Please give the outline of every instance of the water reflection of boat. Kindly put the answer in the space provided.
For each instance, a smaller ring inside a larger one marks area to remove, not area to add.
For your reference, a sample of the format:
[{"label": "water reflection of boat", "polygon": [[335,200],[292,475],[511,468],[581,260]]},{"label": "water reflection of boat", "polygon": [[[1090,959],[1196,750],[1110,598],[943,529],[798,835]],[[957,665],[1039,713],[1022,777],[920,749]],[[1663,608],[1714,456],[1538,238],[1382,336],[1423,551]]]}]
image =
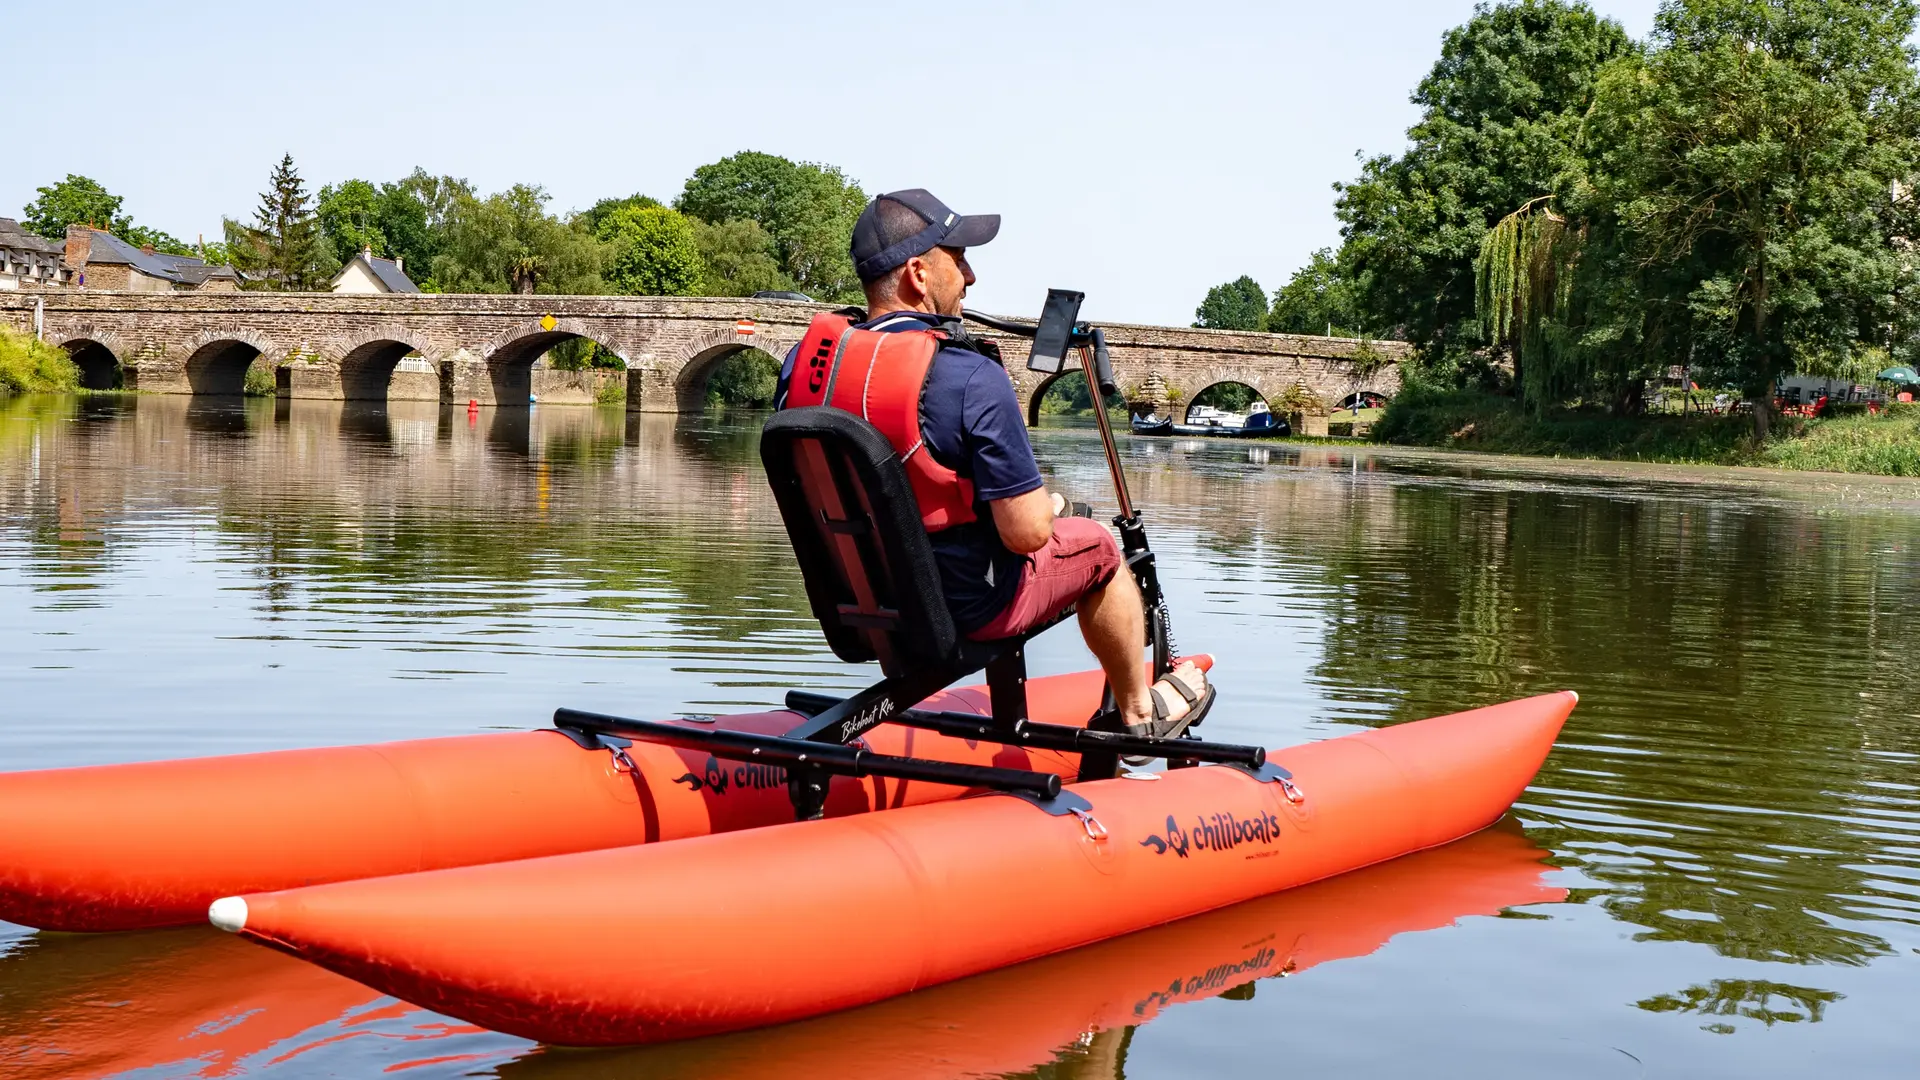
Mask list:
[{"label": "water reflection of boat", "polygon": [[1131,420],[1132,433],[1139,436],[1160,437],[1178,436],[1191,437],[1262,438],[1281,437],[1292,434],[1287,421],[1268,411],[1256,411],[1244,417],[1209,410],[1206,416],[1196,415],[1205,406],[1197,406],[1189,415],[1187,423],[1176,423],[1171,419],[1151,415],[1145,418],[1135,417]]},{"label": "water reflection of boat", "polygon": [[628,1051],[548,1051],[408,1006],[315,967],[207,930],[173,931],[107,936],[40,935],[0,964],[0,1062],[9,1078],[94,1077],[149,1070],[171,1077],[377,1072],[453,1063],[489,1063],[508,1078],[568,1080],[633,1076],[961,1077],[1023,1070],[1058,1059],[1072,1059],[1082,1076],[1109,1076],[1097,1064],[1136,1027],[1175,1005],[1216,997],[1249,998],[1259,979],[1299,973],[1324,962],[1369,954],[1396,935],[1433,929],[1512,906],[1563,900],[1566,891],[1544,884],[1543,853],[1515,831],[1495,828],[1440,849],[1119,939],[828,1017],[761,1031]]}]

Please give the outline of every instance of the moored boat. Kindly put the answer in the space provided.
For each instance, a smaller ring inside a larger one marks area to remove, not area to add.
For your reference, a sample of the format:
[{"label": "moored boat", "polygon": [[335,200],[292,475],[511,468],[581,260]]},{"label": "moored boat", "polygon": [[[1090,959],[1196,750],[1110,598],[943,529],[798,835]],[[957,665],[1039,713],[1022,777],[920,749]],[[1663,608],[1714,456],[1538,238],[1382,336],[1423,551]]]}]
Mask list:
[{"label": "moored boat", "polygon": [[[365,745],[0,774],[0,920],[55,931],[107,931],[202,923],[210,901],[231,894],[678,839],[793,820],[783,771],[650,743],[591,750],[550,729]],[[1079,755],[974,742],[889,724],[870,731],[861,745],[881,754],[914,754],[931,761],[1026,768],[1073,777]],[[825,813],[836,816],[956,797],[964,788],[878,777],[836,777],[827,794]],[[1027,684],[1033,717],[1056,724],[1082,727],[1099,705],[1104,683],[1098,671],[1033,679]],[[796,713],[775,711],[684,723],[690,729],[777,733],[793,727]],[[925,707],[987,716],[992,711],[985,687],[964,687],[934,695]]]},{"label": "moored boat", "polygon": [[209,912],[214,923],[422,1006],[505,1032],[566,1046],[645,1043],[759,1027],[844,1009],[1143,929],[1451,842],[1501,817],[1537,771],[1577,698],[1563,692],[1278,751],[1264,772],[1219,766],[1170,770],[1151,782],[1123,777],[1068,787],[1086,808],[1055,817],[1018,798],[990,796],[658,844],[342,883],[222,899]]}]

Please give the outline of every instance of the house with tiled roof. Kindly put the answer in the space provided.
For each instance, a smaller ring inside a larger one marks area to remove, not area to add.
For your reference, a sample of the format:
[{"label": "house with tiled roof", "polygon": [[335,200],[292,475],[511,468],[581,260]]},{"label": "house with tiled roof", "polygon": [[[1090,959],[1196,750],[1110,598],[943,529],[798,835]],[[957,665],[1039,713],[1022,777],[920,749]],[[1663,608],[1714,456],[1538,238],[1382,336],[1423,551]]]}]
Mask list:
[{"label": "house with tiled roof", "polygon": [[404,272],[403,260],[397,257],[392,260],[375,257],[369,245],[347,263],[331,282],[331,291],[342,293],[418,293],[419,289]]},{"label": "house with tiled roof", "polygon": [[63,245],[25,229],[14,219],[0,217],[0,290],[13,291],[24,287],[52,288],[68,284],[69,273],[63,263]]},{"label": "house with tiled roof", "polygon": [[65,264],[72,277],[70,283],[80,288],[145,292],[191,291],[237,291],[242,277],[231,266],[211,265],[196,257],[158,252],[150,246],[137,247],[105,231],[82,225],[68,226],[64,257]]}]

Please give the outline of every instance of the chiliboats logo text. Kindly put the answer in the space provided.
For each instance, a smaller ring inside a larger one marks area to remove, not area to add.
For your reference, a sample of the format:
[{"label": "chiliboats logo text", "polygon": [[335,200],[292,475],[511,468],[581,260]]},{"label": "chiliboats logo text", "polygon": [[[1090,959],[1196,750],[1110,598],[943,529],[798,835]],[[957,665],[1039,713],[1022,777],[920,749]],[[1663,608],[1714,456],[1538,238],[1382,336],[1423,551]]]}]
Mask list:
[{"label": "chiliboats logo text", "polygon": [[1158,854],[1172,853],[1181,858],[1188,858],[1193,851],[1225,851],[1247,844],[1271,845],[1279,840],[1280,822],[1275,814],[1264,811],[1255,816],[1242,819],[1229,811],[1197,816],[1191,826],[1183,828],[1173,814],[1167,817],[1163,832],[1149,834],[1139,845],[1152,848]]}]

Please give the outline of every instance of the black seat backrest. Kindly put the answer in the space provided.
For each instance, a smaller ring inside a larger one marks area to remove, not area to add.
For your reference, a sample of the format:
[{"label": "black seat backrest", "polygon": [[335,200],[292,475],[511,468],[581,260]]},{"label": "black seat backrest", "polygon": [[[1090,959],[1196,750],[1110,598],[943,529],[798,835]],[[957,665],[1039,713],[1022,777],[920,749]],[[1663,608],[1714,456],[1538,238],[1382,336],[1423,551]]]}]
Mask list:
[{"label": "black seat backrest", "polygon": [[838,408],[815,406],[778,411],[763,428],[761,457],[801,568],[811,607],[836,655],[849,663],[878,660],[887,676],[958,663],[962,642],[945,603],[932,547],[904,469],[884,434],[864,419]]}]

